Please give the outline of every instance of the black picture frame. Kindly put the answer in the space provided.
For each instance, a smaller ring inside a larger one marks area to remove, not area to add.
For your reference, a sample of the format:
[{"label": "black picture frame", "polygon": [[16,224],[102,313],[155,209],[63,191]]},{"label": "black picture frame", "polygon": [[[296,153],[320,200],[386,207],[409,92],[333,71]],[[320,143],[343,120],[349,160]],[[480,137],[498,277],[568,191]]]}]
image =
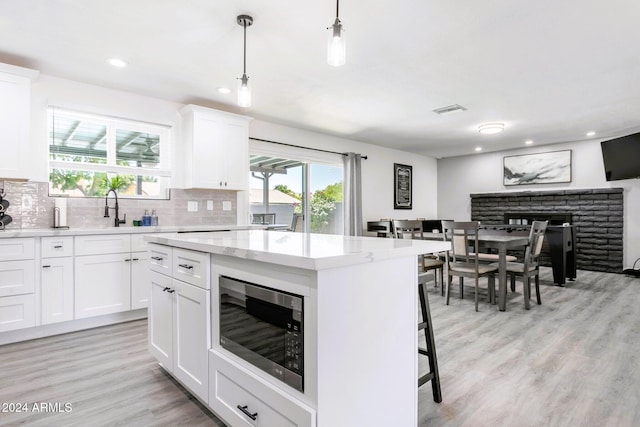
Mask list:
[{"label": "black picture frame", "polygon": [[394,209],[412,209],[412,166],[402,164],[394,163]]}]

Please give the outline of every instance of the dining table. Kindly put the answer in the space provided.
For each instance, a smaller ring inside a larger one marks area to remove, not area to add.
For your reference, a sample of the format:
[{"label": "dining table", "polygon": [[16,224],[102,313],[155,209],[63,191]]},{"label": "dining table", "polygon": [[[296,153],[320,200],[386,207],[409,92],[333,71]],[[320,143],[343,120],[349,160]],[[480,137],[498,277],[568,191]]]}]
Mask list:
[{"label": "dining table", "polygon": [[[507,235],[491,234],[489,229],[478,234],[478,245],[482,248],[498,249],[498,308],[501,312],[506,310],[507,285],[507,263],[506,258],[508,249],[523,249],[528,245],[529,241],[528,236]],[[441,233],[435,233],[431,232],[422,234],[424,239],[435,240],[442,240],[445,236]]]},{"label": "dining table", "polygon": [[524,249],[528,244],[530,239],[526,236],[509,236],[480,233],[478,236],[478,243],[481,248],[490,248],[498,250],[498,273],[499,277],[498,298],[498,308],[501,312],[506,310],[507,284],[507,263],[506,258],[508,249]]}]

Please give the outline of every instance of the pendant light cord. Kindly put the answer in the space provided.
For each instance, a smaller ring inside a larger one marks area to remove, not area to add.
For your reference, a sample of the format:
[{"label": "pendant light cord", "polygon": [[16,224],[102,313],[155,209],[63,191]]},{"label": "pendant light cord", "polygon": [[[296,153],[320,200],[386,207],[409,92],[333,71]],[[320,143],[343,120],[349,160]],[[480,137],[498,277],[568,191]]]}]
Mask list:
[{"label": "pendant light cord", "polygon": [[246,23],[246,19],[243,19],[244,39],[244,48],[243,67],[243,74],[247,75],[246,74],[246,27],[247,27]]},{"label": "pendant light cord", "polygon": [[339,16],[339,0],[337,0],[336,3],[336,17],[338,20]]}]

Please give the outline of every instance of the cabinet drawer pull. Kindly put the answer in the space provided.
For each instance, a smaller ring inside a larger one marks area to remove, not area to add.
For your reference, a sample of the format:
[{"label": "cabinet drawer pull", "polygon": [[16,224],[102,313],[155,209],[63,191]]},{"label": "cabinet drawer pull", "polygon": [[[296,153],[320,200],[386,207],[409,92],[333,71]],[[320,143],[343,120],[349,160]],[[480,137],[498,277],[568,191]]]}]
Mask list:
[{"label": "cabinet drawer pull", "polygon": [[52,266],[50,265],[43,265],[42,268],[49,268]]},{"label": "cabinet drawer pull", "polygon": [[163,259],[162,257],[154,256],[150,258],[157,261],[162,261]]},{"label": "cabinet drawer pull", "polygon": [[173,293],[176,291],[173,289],[169,289],[168,292],[172,294]]},{"label": "cabinet drawer pull", "polygon": [[242,405],[237,405],[237,408],[250,418],[253,420],[256,420],[258,415],[258,413],[257,412],[252,414],[247,408],[249,407],[247,405],[241,406]]},{"label": "cabinet drawer pull", "polygon": [[190,270],[194,268],[193,267],[192,265],[184,264],[179,264],[179,268],[180,267]]},{"label": "cabinet drawer pull", "polygon": [[61,245],[56,245],[55,244],[54,249],[59,249],[64,247]]},{"label": "cabinet drawer pull", "polygon": [[132,259],[126,259],[123,261],[128,262],[132,261],[130,260]]},{"label": "cabinet drawer pull", "polygon": [[163,290],[163,292],[165,292],[171,289],[169,287],[165,287]]},{"label": "cabinet drawer pull", "polygon": [[139,258],[132,258],[132,261],[139,261]]}]

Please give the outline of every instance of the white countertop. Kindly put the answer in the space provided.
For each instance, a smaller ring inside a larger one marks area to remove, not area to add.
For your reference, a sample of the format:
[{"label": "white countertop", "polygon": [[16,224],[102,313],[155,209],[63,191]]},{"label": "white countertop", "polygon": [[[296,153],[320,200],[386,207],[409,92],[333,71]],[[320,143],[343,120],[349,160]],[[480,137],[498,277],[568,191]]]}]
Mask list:
[{"label": "white countertop", "polygon": [[186,226],[143,226],[135,227],[131,226],[96,228],[80,228],[58,229],[51,228],[41,229],[8,229],[4,231],[0,231],[0,238],[38,237],[59,236],[91,235],[108,234],[129,234],[162,233],[184,233],[212,231],[250,229],[265,229],[265,225],[255,225],[208,225]]},{"label": "white countertop", "polygon": [[182,248],[245,259],[312,270],[319,270],[380,261],[386,259],[450,250],[450,243],[441,241],[411,240],[333,235],[257,230],[243,230],[214,233],[165,234],[145,236],[146,241]]}]

